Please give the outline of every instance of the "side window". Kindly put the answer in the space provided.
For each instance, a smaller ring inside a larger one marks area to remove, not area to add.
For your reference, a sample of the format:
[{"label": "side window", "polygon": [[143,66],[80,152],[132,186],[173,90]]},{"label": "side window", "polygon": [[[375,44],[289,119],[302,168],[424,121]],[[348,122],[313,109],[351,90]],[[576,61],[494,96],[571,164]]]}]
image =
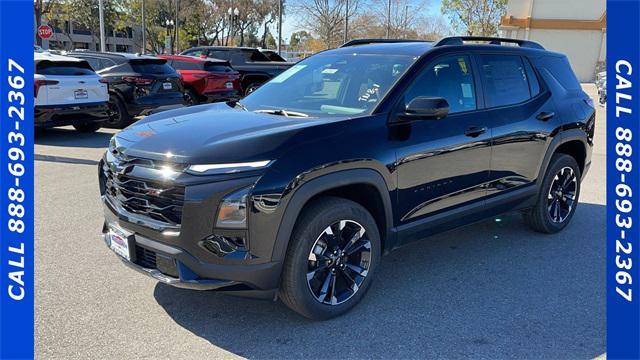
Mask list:
[{"label": "side window", "polygon": [[209,57],[219,59],[226,60],[230,60],[229,55],[229,51],[221,50],[211,50],[213,51],[209,51]]},{"label": "side window", "polygon": [[193,56],[199,56],[203,54],[207,55],[205,54],[207,53],[206,49],[193,49],[195,50],[191,50],[184,53],[184,55]]},{"label": "side window", "polygon": [[486,102],[488,107],[496,107],[516,104],[524,102],[530,98],[530,92],[525,69],[524,64],[520,56],[506,55],[480,55],[479,60],[481,69],[480,72],[484,82],[486,91]]},{"label": "side window", "polygon": [[472,72],[468,56],[451,56],[438,59],[427,67],[417,78],[405,93],[405,104],[407,104],[416,97],[421,96],[429,96],[445,98],[448,102],[450,107],[450,113],[469,111],[477,109],[476,94]]}]

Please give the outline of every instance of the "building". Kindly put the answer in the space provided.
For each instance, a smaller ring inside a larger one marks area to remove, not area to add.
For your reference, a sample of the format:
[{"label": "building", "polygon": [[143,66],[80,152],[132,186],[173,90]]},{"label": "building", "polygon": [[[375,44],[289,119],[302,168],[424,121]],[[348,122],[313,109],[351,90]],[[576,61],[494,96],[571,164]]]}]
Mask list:
[{"label": "building", "polygon": [[606,0],[508,0],[507,13],[502,19],[500,28],[501,36],[535,41],[540,43],[547,49],[567,54],[575,72],[581,82],[593,82],[596,73],[603,70],[606,59]]},{"label": "building", "polygon": [[[56,24],[49,24],[54,30],[51,38],[42,41],[42,49],[61,50],[87,49],[100,51],[99,31],[92,35],[90,30],[81,28],[66,20],[63,25],[61,22],[58,27]],[[142,37],[141,32],[141,27],[137,26],[129,26],[121,30],[106,29],[105,36],[107,51],[128,52],[132,53],[141,52]]]}]

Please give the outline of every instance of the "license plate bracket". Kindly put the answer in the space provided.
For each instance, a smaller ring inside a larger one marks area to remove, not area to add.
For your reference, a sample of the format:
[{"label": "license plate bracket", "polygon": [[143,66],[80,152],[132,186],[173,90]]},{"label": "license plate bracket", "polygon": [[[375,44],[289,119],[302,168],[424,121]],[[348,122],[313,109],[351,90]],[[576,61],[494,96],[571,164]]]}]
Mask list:
[{"label": "license plate bracket", "polygon": [[88,99],[88,91],[85,89],[79,89],[74,91],[74,98],[77,99]]},{"label": "license plate bracket", "polygon": [[131,251],[132,241],[131,241],[133,233],[127,231],[114,224],[110,224],[107,235],[109,240],[109,247],[118,255],[131,262]]}]

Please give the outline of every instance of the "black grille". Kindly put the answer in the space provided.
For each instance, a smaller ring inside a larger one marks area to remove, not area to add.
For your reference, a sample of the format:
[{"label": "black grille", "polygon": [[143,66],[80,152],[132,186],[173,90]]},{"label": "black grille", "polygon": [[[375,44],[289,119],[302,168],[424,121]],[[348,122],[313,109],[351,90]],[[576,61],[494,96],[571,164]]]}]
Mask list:
[{"label": "black grille", "polygon": [[105,163],[102,169],[104,177],[104,192],[111,202],[128,212],[133,214],[142,215],[157,221],[173,226],[177,226],[181,224],[182,212],[184,201],[184,187],[151,180],[135,178],[124,174],[117,174],[110,170],[109,166]]},{"label": "black grille", "polygon": [[136,245],[135,249],[136,253],[135,263],[145,268],[156,269],[164,274],[177,278],[179,277],[177,268],[176,263],[172,258],[164,256],[146,248]]},{"label": "black grille", "polygon": [[156,261],[156,252],[152,251],[140,246],[136,246],[136,258],[135,263],[143,267],[151,269],[156,269],[157,266]]}]

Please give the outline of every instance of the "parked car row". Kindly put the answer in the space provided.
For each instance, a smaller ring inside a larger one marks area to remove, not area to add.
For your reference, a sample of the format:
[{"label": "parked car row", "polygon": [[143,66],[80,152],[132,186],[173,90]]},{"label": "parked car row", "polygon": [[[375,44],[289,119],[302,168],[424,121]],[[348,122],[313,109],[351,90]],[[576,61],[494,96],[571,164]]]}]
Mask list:
[{"label": "parked car row", "polygon": [[95,131],[102,125],[119,128],[127,127],[136,116],[144,115],[163,107],[196,105],[205,102],[234,101],[249,93],[290,66],[284,59],[273,57],[274,61],[258,50],[249,48],[199,47],[185,51],[182,55],[161,55],[157,56],[112,52],[74,51],[59,55],[36,49],[34,55],[36,66],[36,127],[50,127],[72,125],[80,131]]}]

